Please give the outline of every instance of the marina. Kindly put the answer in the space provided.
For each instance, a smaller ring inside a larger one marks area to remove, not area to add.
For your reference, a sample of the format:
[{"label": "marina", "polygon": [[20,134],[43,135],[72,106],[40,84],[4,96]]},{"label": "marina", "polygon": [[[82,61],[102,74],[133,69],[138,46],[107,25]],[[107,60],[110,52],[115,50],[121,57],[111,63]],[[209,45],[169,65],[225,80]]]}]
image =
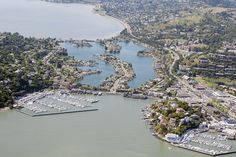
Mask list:
[{"label": "marina", "polygon": [[204,132],[197,132],[191,131],[185,135],[182,141],[178,144],[174,144],[175,146],[193,151],[204,154],[214,156],[224,155],[228,154],[232,154],[236,153],[236,146],[235,141],[226,139],[227,138],[223,136],[218,133]]},{"label": "marina", "polygon": [[[103,81],[108,78],[106,83],[110,83],[109,76],[119,73],[123,76],[127,70],[131,74],[128,78],[116,79],[114,88],[110,88],[112,93],[108,93],[104,94],[99,91],[88,89],[78,89],[74,91],[63,90],[38,92],[32,93],[25,96],[17,98],[14,105],[14,110],[4,111],[0,114],[0,148],[1,156],[8,157],[40,157],[44,156],[57,157],[63,157],[67,156],[74,157],[104,157],[108,156],[117,157],[174,157],[205,157],[206,155],[215,156],[224,155],[228,157],[234,157],[236,152],[236,146],[235,141],[228,139],[223,132],[212,132],[197,130],[192,130],[168,143],[156,139],[150,133],[145,122],[140,120],[142,108],[153,101],[146,96],[126,93],[122,96],[115,92],[117,86],[123,83],[133,89],[145,84],[145,82],[155,78],[155,72],[152,66],[159,66],[161,69],[161,64],[154,63],[150,54],[146,53],[147,48],[134,42],[124,41],[119,41],[115,44],[107,43],[105,46],[94,40],[98,38],[106,38],[116,36],[123,28],[122,23],[92,13],[94,6],[77,4],[57,4],[38,1],[14,0],[10,0],[14,5],[6,1],[0,2],[1,11],[0,19],[3,24],[0,29],[2,31],[18,32],[26,36],[43,37],[55,37],[65,40],[70,38],[77,39],[91,39],[91,40],[80,42],[63,43],[61,46],[67,49],[69,55],[77,59],[76,66],[82,69],[88,69],[87,74],[82,80],[78,80],[79,84],[88,84],[94,86],[100,86]],[[100,61],[95,57],[104,54],[109,54],[114,56],[117,61],[109,64],[103,61]],[[49,64],[50,58],[50,54],[48,60],[47,56],[45,62]],[[223,130],[229,133],[231,131],[224,128]],[[84,112],[87,114],[78,114]],[[39,12],[42,14],[34,14]]]},{"label": "marina", "polygon": [[[32,118],[26,115],[14,111],[9,111],[3,112],[0,116],[0,124],[2,127],[0,131],[1,146],[0,150],[3,156],[8,156],[29,157],[33,156],[38,157],[42,156],[59,157],[63,157],[69,154],[73,157],[75,156],[96,157],[112,156],[117,157],[123,156],[136,157],[151,157],[155,156],[160,157],[174,157],[172,156],[180,157],[184,156],[193,157],[205,157],[206,155],[195,152],[186,150],[178,147],[174,147],[170,144],[154,138],[147,128],[146,122],[139,119],[143,114],[139,111],[154,100],[149,99],[145,100],[124,98],[122,95],[103,94],[100,96],[95,96],[92,94],[75,94],[70,93],[71,97],[66,94],[52,93],[39,100],[35,100],[35,104],[39,101],[43,102],[44,100],[50,103],[55,101],[59,104],[63,104],[64,102],[57,101],[49,97],[54,97],[62,99],[65,101],[68,99],[78,100],[83,98],[80,102],[82,104],[93,105],[99,111],[95,112],[56,115],[52,116],[40,116],[36,118]],[[225,141],[224,137],[219,137],[220,141],[216,140],[218,135],[214,133],[202,133],[194,137],[194,139],[201,138],[207,141],[212,141],[220,142],[226,145],[230,145],[233,147],[226,153],[232,153],[235,149],[235,145],[233,145],[233,141]],[[197,144],[185,137],[190,140],[183,144],[199,147],[206,149],[225,150],[217,147],[209,147],[203,144]],[[96,103],[84,101],[84,98],[89,99],[100,100]],[[229,154],[225,157],[232,157],[236,154]],[[15,151],[10,151],[9,147],[13,147]],[[6,140],[10,144],[3,144]],[[12,132],[20,132],[20,134],[15,134]],[[190,134],[188,137],[193,138]],[[40,92],[36,95],[40,96]],[[37,142],[37,148],[35,145]],[[8,133],[11,137],[9,138]]]},{"label": "marina", "polygon": [[28,96],[18,100],[14,106],[16,109],[18,111],[31,116],[33,117],[36,116],[42,116],[60,114],[70,113],[83,112],[94,111],[99,110],[92,105],[100,101],[99,100],[87,96],[83,96],[81,97],[77,95],[78,96],[71,95],[68,91],[66,92],[58,91],[54,92],[50,91],[48,92],[36,93],[28,95]]},{"label": "marina", "polygon": [[[157,137],[159,139],[168,143],[173,146],[194,152],[195,152],[206,155],[213,156],[227,155],[230,154],[235,155],[236,151],[236,142],[235,144],[236,136],[236,131],[235,133],[236,124],[234,120],[230,119],[226,119],[218,122],[210,122],[212,123],[202,122],[197,128],[191,129],[189,129],[180,134],[171,133],[171,132],[165,134],[161,134],[155,131],[155,127],[151,126],[149,131],[151,131],[153,136]],[[151,116],[152,112],[148,112],[146,109],[149,107],[146,107],[142,110],[144,114],[143,120],[147,122],[148,126],[155,122]],[[156,123],[160,123],[160,120],[159,122]]]}]

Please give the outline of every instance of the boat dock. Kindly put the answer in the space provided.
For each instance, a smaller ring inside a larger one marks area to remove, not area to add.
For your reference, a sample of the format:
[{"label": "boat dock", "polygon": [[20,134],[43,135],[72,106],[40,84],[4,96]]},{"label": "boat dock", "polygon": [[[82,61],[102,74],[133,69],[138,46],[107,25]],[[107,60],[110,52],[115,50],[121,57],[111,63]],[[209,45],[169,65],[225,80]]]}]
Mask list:
[{"label": "boat dock", "polygon": [[94,111],[98,110],[94,105],[99,102],[99,98],[98,100],[96,96],[88,96],[74,95],[67,92],[59,91],[57,92],[49,92],[35,93],[22,98],[17,101],[15,107],[16,105],[15,110],[25,114],[33,117],[36,116],[43,116],[50,115],[63,114],[70,113],[83,112]]},{"label": "boat dock", "polygon": [[236,145],[235,141],[229,140],[228,139],[223,137],[220,133],[211,133],[207,131],[206,132],[202,132],[197,130],[195,130],[190,131],[186,134],[185,135],[180,143],[176,144],[172,144],[177,147],[189,150],[203,154],[213,156],[217,156],[236,153]]},{"label": "boat dock", "polygon": [[45,113],[41,113],[35,114],[24,111],[23,111],[20,109],[13,109],[16,111],[32,117],[45,116],[53,115],[64,114],[72,113],[83,112],[97,111],[99,109],[91,109],[79,110],[69,111],[57,112]]},{"label": "boat dock", "polygon": [[218,156],[232,154],[236,153],[236,149],[235,151],[219,152],[210,151],[212,152],[208,151],[210,152],[208,152],[201,150],[197,147],[190,147],[189,145],[189,147],[185,145],[175,144],[171,144],[173,145],[180,148],[188,150],[199,153],[206,155],[214,156]]}]

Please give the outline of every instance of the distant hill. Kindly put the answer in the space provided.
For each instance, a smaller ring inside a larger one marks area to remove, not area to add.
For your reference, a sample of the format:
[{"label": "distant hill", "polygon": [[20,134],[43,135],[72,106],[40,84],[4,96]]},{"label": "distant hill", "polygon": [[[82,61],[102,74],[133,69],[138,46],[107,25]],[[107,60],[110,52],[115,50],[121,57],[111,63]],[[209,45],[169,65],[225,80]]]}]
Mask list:
[{"label": "distant hill", "polygon": [[233,8],[231,7],[236,7],[236,0],[202,0],[205,2],[209,5],[214,6],[219,6],[228,7]]},{"label": "distant hill", "polygon": [[[199,2],[201,1],[206,4],[212,6],[216,6],[229,7],[231,8],[236,7],[236,0],[127,0],[126,1],[141,3],[139,2],[145,3],[145,1],[147,2],[146,3],[152,2],[154,3],[159,1],[160,2],[165,2],[170,1],[174,2],[187,3]],[[44,1],[59,3],[104,3],[110,0],[41,0]],[[111,0],[109,1],[118,2],[123,2],[124,0]]]},{"label": "distant hill", "polygon": [[102,1],[100,0],[41,0],[44,1],[58,3],[98,3]]}]

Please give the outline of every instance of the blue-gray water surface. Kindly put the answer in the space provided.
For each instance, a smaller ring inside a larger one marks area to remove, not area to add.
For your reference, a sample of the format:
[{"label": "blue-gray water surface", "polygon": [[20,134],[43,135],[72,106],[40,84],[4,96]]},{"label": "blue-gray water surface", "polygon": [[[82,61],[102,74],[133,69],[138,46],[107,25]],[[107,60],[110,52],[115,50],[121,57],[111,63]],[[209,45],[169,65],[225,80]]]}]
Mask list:
[{"label": "blue-gray water surface", "polygon": [[[131,42],[119,42],[119,45],[123,47],[122,48],[120,53],[115,53],[111,54],[119,58],[132,64],[135,74],[136,72],[136,77],[131,81],[129,83],[130,88],[134,88],[138,87],[150,79],[154,79],[155,75],[153,67],[153,62],[152,58],[148,57],[141,57],[137,56],[137,52],[141,50],[145,50],[146,48],[139,44],[138,44]],[[66,43],[62,45],[68,50],[69,55],[74,56],[78,59],[83,60],[96,60],[96,55],[100,54],[105,53],[105,50],[103,46],[102,46],[98,43],[91,43],[93,47],[78,47],[80,48],[75,47],[71,44]],[[97,86],[102,83],[103,80],[108,76],[115,73],[114,72],[114,71],[110,64],[107,64],[103,61],[101,61],[97,60],[98,65],[90,69],[97,69],[102,71],[102,73],[93,75],[89,75],[85,76],[83,80],[80,81],[80,83],[85,84],[94,85],[92,86]],[[85,68],[89,68],[87,67],[82,67]]]},{"label": "blue-gray water surface", "polygon": [[[99,98],[100,102],[96,104],[99,110],[95,112],[80,113],[39,117],[30,117],[14,111],[0,112],[0,157],[174,157],[208,157],[203,155],[189,151],[172,147],[168,144],[154,138],[149,131],[145,122],[141,120],[142,115],[141,110],[146,104],[150,103],[151,100],[144,101],[140,100],[127,99],[120,96],[109,96],[105,95]],[[66,39],[70,38],[81,39],[93,39],[110,37],[123,29],[122,25],[118,22],[112,19],[93,14],[92,12],[93,6],[77,4],[58,4],[42,2],[38,0],[0,0],[0,31],[17,32],[26,36],[45,37],[54,37]],[[136,51],[144,48],[141,45],[121,43],[123,47],[121,53],[116,55],[122,59],[132,63],[138,78],[129,84],[135,86],[153,77],[154,73],[150,67],[152,63],[150,58],[136,58]],[[69,45],[64,45],[67,47],[70,54],[81,59],[90,59],[92,53],[103,53],[104,49],[95,43],[92,49],[82,48],[77,49]],[[102,68],[103,74],[98,76],[94,75],[89,76],[85,82],[92,82],[97,79],[103,80],[104,75],[109,75],[114,72],[111,66],[99,62],[99,66],[94,68]],[[236,156],[233,154],[226,157],[231,157]]]},{"label": "blue-gray water surface", "polygon": [[[100,110],[91,112],[69,114],[38,117],[32,117],[13,111],[8,111],[0,113],[0,156],[3,157],[209,157],[201,154],[173,147],[166,143],[159,140],[152,136],[145,122],[141,119],[142,115],[141,110],[146,104],[152,102],[152,100],[137,100],[124,98],[120,96],[105,95],[101,97],[98,97],[99,103],[92,105]],[[232,157],[236,154],[225,156],[227,157]]]},{"label": "blue-gray water surface", "polygon": [[6,31],[9,32],[18,32],[24,36],[45,37],[53,37],[65,39],[71,39],[69,38],[80,39],[98,39],[109,38],[118,34],[120,31],[124,29],[123,25],[119,21],[105,16],[101,16],[93,13],[94,6],[90,5],[80,4],[73,4],[51,3],[45,2],[38,0],[0,0],[0,32]]}]

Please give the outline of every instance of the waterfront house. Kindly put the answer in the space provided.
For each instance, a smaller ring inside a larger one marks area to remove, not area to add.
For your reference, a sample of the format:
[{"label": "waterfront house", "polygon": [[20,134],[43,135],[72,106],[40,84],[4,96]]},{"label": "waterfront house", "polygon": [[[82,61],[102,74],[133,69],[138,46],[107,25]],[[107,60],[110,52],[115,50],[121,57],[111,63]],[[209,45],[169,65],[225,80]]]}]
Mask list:
[{"label": "waterfront house", "polygon": [[180,140],[179,135],[170,133],[169,133],[165,135],[165,139],[167,142],[174,143],[179,143],[179,138]]},{"label": "waterfront house", "polygon": [[227,138],[232,140],[236,140],[236,129],[225,129],[221,131],[223,132],[221,133],[224,133],[227,137]]},{"label": "waterfront house", "polygon": [[186,75],[185,74],[182,78],[187,81],[191,80],[190,79],[190,77]]},{"label": "waterfront house", "polygon": [[148,94],[148,96],[160,97],[160,98],[164,96],[164,93],[152,91],[149,91]]},{"label": "waterfront house", "polygon": [[175,118],[170,118],[169,123],[171,127],[175,127],[176,125],[177,119]]},{"label": "waterfront house", "polygon": [[205,90],[207,88],[205,86],[198,84],[193,87],[196,88],[198,90]]},{"label": "waterfront house", "polygon": [[213,93],[214,96],[220,98],[224,98],[229,97],[229,95],[223,92],[217,91]]},{"label": "waterfront house", "polygon": [[179,105],[175,102],[171,103],[170,105],[172,109],[176,109],[178,106]]},{"label": "waterfront house", "polygon": [[191,96],[187,93],[182,91],[180,91],[177,93],[177,97],[180,98],[189,98]]},{"label": "waterfront house", "polygon": [[203,58],[199,58],[199,63],[204,64],[205,64],[209,63],[209,59],[207,58],[201,57]]},{"label": "waterfront house", "polygon": [[176,111],[176,113],[184,113],[186,111],[182,108],[177,108]]}]

